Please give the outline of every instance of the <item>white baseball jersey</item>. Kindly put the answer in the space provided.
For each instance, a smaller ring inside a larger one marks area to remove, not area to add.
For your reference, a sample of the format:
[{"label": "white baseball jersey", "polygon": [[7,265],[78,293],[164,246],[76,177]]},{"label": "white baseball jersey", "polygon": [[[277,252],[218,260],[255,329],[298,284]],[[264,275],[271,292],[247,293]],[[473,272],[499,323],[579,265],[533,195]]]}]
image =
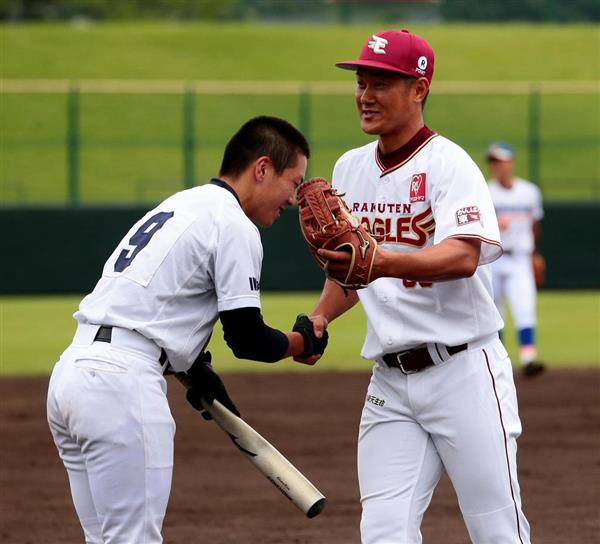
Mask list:
[{"label": "white baseball jersey", "polygon": [[235,195],[223,187],[210,184],[177,193],[149,212],[132,227],[105,264],[101,278],[92,293],[84,298],[74,316],[79,323],[121,327],[136,331],[165,349],[172,367],[178,371],[186,371],[208,341],[219,312],[245,307],[260,307],[259,288],[263,250],[258,229],[243,212]]},{"label": "white baseball jersey", "polygon": [[[492,201],[482,173],[465,151],[449,140],[424,127],[411,141],[392,156],[379,157],[377,141],[347,152],[339,159],[334,168],[332,184],[344,197],[352,212],[375,233],[384,236],[380,246],[385,250],[408,252],[426,248],[450,238],[475,238],[481,241],[480,266],[489,263],[501,256],[500,238]],[[446,282],[422,283],[392,278],[380,278],[358,293],[368,318],[366,338],[361,355],[374,361],[385,353],[400,351],[428,343],[441,343],[452,346],[472,341],[498,331],[504,324],[493,302],[489,267],[480,267],[472,277]]]},{"label": "white baseball jersey", "polygon": [[489,188],[499,222],[504,222],[509,226],[501,231],[501,242],[504,250],[515,254],[531,254],[536,246],[533,233],[533,224],[543,218],[543,213],[541,193],[538,187],[529,181],[516,177],[511,188],[504,187],[496,180],[490,180]]},{"label": "white baseball jersey", "polygon": [[[421,522],[441,473],[446,469],[454,486],[471,540],[475,543],[529,544],[529,526],[521,508],[516,466],[516,439],[521,432],[510,360],[496,333],[504,324],[493,302],[490,267],[479,266],[473,277],[444,282],[418,282],[382,277],[357,292],[368,317],[363,357],[376,361],[362,412],[358,444],[357,461],[362,510],[361,542],[368,544],[422,542]],[[430,247],[449,238],[474,238],[481,241],[480,266],[493,261],[501,254],[500,238],[492,201],[484,177],[469,156],[457,145],[423,127],[406,145],[388,156],[379,156],[376,142],[342,155],[334,169],[333,182],[357,217],[383,238],[383,249],[408,253]],[[384,363],[382,354],[402,351],[425,344],[434,365],[410,375]],[[467,344],[467,348],[450,357],[443,356],[444,346]]]}]

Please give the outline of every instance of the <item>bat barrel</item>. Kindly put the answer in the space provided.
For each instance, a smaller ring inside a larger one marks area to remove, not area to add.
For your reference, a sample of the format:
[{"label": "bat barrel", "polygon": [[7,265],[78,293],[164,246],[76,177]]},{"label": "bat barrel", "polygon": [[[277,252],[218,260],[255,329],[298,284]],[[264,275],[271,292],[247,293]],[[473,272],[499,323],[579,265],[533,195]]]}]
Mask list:
[{"label": "bat barrel", "polygon": [[324,508],[328,500],[324,497],[315,502],[307,511],[306,514],[307,518],[313,518],[320,514]]},{"label": "bat barrel", "polygon": [[218,425],[227,433],[238,448],[252,464],[296,506],[309,518],[315,517],[322,511],[326,503],[326,498],[312,483],[271,444],[244,421],[233,414],[219,402],[215,400],[212,405],[205,405]]},{"label": "bat barrel", "polygon": [[[239,417],[235,415],[215,399],[212,404],[207,404],[203,398],[202,404],[222,430],[227,433],[235,445],[255,467],[297,507],[309,518],[313,518],[322,512],[328,499],[293,465],[270,443]],[[182,373],[175,373],[176,378],[189,389],[190,385],[189,377]]]}]

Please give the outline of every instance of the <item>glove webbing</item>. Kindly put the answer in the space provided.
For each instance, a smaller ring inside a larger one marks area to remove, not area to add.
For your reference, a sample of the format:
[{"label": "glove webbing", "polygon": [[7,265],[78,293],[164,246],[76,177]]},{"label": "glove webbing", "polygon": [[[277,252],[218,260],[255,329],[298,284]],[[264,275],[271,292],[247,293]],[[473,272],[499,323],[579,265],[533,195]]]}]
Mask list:
[{"label": "glove webbing", "polygon": [[336,212],[340,209],[339,199],[330,196],[324,200],[328,208],[325,210],[317,194],[313,193],[308,193],[305,197],[309,207],[321,230],[325,231],[328,227],[337,222],[336,217]]}]

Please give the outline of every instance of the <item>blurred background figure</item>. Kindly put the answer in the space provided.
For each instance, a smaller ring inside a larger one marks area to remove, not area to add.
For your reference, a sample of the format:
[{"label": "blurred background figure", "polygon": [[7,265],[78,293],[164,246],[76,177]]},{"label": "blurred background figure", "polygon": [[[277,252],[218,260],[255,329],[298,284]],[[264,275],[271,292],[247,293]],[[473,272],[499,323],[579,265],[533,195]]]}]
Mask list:
[{"label": "blurred background figure", "polygon": [[534,274],[534,259],[542,260],[537,250],[540,236],[540,221],[544,215],[540,190],[535,184],[514,175],[514,151],[510,144],[503,142],[495,142],[488,147],[486,157],[492,177],[488,182],[498,220],[504,255],[492,264],[494,297],[497,308],[504,318],[504,300],[508,302],[517,333],[520,363],[525,376],[534,376],[545,370],[545,365],[537,359],[536,334],[536,283],[541,283],[542,279]]}]

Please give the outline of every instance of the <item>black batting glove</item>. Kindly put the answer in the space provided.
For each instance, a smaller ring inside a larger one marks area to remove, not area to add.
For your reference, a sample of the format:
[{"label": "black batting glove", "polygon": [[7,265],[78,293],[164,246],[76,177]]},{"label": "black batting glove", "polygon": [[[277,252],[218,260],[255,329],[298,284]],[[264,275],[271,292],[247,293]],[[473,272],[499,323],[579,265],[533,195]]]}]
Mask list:
[{"label": "black batting glove", "polygon": [[191,387],[187,390],[186,397],[188,401],[195,409],[200,411],[204,419],[211,420],[212,416],[204,409],[201,400],[204,400],[207,404],[212,405],[215,399],[221,403],[234,414],[241,418],[241,414],[229,396],[221,379],[213,369],[211,363],[211,356],[210,352],[203,352],[196,360],[187,372],[187,374],[191,381]]},{"label": "black batting glove", "polygon": [[328,342],[328,333],[325,329],[321,338],[318,338],[315,334],[313,324],[309,317],[305,314],[299,314],[296,319],[295,323],[292,330],[301,334],[304,340],[304,352],[297,357],[301,359],[306,359],[314,355],[322,355],[324,352]]}]

